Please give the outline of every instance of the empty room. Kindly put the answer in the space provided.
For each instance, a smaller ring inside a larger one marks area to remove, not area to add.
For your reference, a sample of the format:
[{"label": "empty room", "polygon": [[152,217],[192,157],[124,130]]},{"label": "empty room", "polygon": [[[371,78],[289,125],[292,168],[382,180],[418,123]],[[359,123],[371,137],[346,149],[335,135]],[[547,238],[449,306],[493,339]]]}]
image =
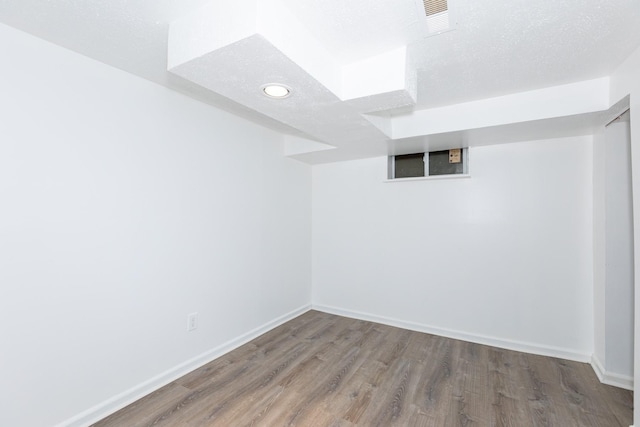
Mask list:
[{"label": "empty room", "polygon": [[0,15],[0,427],[227,426],[578,426],[627,427],[640,424],[640,403],[632,392],[640,371],[640,326],[633,327],[640,305],[634,289],[640,260],[633,247],[640,233],[640,95],[640,3],[636,0],[116,0],[1,0]]}]

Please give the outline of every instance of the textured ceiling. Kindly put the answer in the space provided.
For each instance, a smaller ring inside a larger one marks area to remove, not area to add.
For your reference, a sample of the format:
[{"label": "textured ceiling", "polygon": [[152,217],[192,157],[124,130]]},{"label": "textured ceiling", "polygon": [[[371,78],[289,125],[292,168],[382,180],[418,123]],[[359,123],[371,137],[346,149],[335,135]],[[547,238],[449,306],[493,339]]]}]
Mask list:
[{"label": "textured ceiling", "polygon": [[640,3],[634,0],[575,0],[547,1],[537,0],[481,1],[458,1],[458,27],[456,31],[416,43],[413,47],[420,66],[419,79],[419,104],[422,108],[459,102],[584,80],[607,75],[628,56],[640,41]]},{"label": "textured ceiling", "polygon": [[359,60],[419,40],[423,35],[421,28],[424,23],[422,18],[424,11],[422,0],[379,1],[363,0],[335,1],[311,0],[283,0],[286,6],[314,35],[326,47],[340,60],[347,62]]},{"label": "textured ceiling", "polygon": [[[561,85],[606,76],[640,44],[640,3],[636,0],[449,0],[455,30],[427,37],[421,0],[109,0],[0,0],[0,21],[67,48],[171,88],[274,129],[290,134],[288,151],[305,162],[314,163],[401,152],[411,138],[394,141],[394,116],[411,117],[412,112]],[[537,120],[517,128],[525,138],[528,131],[535,136],[534,128],[558,129],[558,135],[585,132],[584,121],[569,116],[548,122]],[[260,98],[259,83],[267,83],[266,79],[283,81],[294,88],[294,96],[280,103]],[[196,22],[204,27],[201,43],[193,44],[193,33],[183,30]],[[208,25],[227,23],[228,32],[214,31]],[[443,141],[453,141],[461,135],[458,129],[447,137],[434,138]],[[216,10],[217,14],[202,17],[205,10]],[[490,134],[494,126],[487,126],[482,135]],[[417,135],[418,140],[427,140],[429,135]],[[594,120],[602,115],[586,115]],[[175,43],[170,45],[170,32]]]}]

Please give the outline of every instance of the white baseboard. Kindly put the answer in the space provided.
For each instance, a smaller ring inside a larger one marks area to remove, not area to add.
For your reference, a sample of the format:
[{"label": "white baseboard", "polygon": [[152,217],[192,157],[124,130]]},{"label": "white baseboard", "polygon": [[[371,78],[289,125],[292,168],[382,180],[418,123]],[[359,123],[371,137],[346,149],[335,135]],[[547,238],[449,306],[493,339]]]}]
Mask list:
[{"label": "white baseboard", "polygon": [[369,321],[435,335],[481,344],[522,352],[571,360],[586,363],[591,362],[591,355],[568,349],[509,340],[434,327],[428,325],[364,313],[327,306],[313,304],[312,309],[332,314],[363,320]]},{"label": "white baseboard", "polygon": [[607,372],[598,358],[593,354],[591,361],[591,365],[593,369],[601,383],[625,389],[630,390],[634,390],[634,381],[633,377]]},{"label": "white baseboard", "polygon": [[57,425],[56,427],[86,427],[100,420],[164,386],[186,374],[223,355],[292,319],[310,310],[311,305],[306,305],[273,320],[238,337],[178,365],[91,408]]},{"label": "white baseboard", "polygon": [[599,360],[596,356],[595,353],[592,357],[591,362],[590,362],[593,369],[600,382],[603,382],[604,374],[604,369],[601,362]]}]

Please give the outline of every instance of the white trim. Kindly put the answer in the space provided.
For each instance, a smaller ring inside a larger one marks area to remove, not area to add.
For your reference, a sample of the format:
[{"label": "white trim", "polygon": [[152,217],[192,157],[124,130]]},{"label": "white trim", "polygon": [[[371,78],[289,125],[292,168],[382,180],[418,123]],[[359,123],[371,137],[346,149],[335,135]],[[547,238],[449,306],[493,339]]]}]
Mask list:
[{"label": "white trim", "polygon": [[595,354],[593,354],[590,363],[594,371],[600,382],[603,382],[604,376],[604,369],[601,362],[600,361]]},{"label": "white trim", "polygon": [[312,309],[328,313],[362,320],[369,321],[435,335],[511,350],[540,355],[554,357],[586,363],[590,362],[591,358],[590,354],[583,353],[570,349],[503,339],[458,331],[440,328],[422,324],[349,310],[328,306],[313,304]]},{"label": "white trim", "polygon": [[92,407],[55,426],[56,427],[83,427],[88,426],[100,420],[192,371],[214,360],[265,333],[298,316],[310,310],[311,305],[305,305],[273,320],[244,334],[180,364],[99,404]]},{"label": "white trim", "polygon": [[387,183],[398,182],[418,181],[439,180],[455,179],[466,178],[471,178],[471,174],[449,174],[447,175],[435,175],[422,177],[418,177],[398,178],[384,180],[383,182]]},{"label": "white trim", "polygon": [[595,354],[591,359],[591,365],[593,369],[601,383],[625,389],[633,391],[634,387],[634,381],[633,377],[607,372],[604,368],[602,364]]}]

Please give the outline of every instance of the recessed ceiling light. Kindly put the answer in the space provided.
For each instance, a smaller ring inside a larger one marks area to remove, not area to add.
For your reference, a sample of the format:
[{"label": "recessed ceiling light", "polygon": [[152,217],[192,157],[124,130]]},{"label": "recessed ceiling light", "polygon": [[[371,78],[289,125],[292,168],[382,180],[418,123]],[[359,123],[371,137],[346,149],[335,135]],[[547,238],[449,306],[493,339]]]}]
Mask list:
[{"label": "recessed ceiling light", "polygon": [[273,83],[262,86],[262,90],[265,95],[271,98],[281,99],[286,98],[291,95],[291,89],[285,85]]}]

